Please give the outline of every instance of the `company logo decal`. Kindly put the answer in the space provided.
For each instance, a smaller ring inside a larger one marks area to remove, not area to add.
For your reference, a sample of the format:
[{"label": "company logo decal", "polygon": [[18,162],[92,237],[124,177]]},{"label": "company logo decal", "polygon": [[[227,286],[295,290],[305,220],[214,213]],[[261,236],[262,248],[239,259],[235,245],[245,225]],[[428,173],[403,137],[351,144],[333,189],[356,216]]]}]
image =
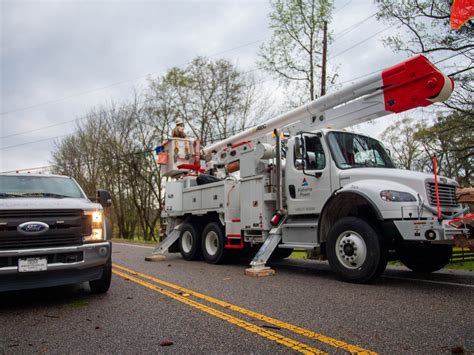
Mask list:
[{"label": "company logo decal", "polygon": [[41,222],[36,222],[30,221],[32,222],[26,222],[21,224],[17,227],[17,231],[25,235],[34,235],[41,234],[45,232],[49,229],[49,225],[45,223]]},{"label": "company logo decal", "polygon": [[300,198],[309,197],[312,191],[312,187],[310,187],[308,182],[305,177],[303,180],[301,186],[302,187],[298,187],[297,191]]}]

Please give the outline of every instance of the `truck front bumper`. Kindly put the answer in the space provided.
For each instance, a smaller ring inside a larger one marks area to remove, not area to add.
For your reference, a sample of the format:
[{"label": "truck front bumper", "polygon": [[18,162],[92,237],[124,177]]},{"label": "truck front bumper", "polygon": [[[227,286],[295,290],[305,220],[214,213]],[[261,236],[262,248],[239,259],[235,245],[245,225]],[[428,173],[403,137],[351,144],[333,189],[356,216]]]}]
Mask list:
[{"label": "truck front bumper", "polygon": [[395,220],[394,223],[404,241],[418,241],[441,242],[454,244],[457,238],[471,238],[474,236],[469,236],[469,231],[466,229],[453,227],[446,223],[440,222],[436,219],[429,219],[425,220]]},{"label": "truck front bumper", "polygon": [[[105,242],[94,243],[77,246],[65,247],[33,249],[0,250],[0,292],[5,291],[56,286],[61,285],[81,283],[87,281],[95,280],[102,277],[104,266],[110,258],[112,249],[110,240]],[[47,270],[35,272],[19,272],[18,259],[29,258],[34,258],[41,257],[47,258]]]}]

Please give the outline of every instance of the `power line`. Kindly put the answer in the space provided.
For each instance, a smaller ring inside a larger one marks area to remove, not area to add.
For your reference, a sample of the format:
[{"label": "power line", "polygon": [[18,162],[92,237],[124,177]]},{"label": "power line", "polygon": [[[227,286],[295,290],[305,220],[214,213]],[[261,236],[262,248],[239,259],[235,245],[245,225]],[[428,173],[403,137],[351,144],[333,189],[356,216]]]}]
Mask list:
[{"label": "power line", "polygon": [[[33,130],[20,132],[15,134],[10,135],[1,137],[0,138],[7,138],[24,134],[38,131],[53,127],[80,120],[87,118],[86,116],[80,118],[72,120],[62,122],[44,127],[41,127]],[[36,141],[23,143],[0,148],[0,150],[4,150],[26,145],[32,144],[36,143],[55,139],[63,137],[68,135],[62,135],[64,136],[59,136],[43,139]],[[344,51],[330,57],[333,58],[361,44],[374,37],[382,32],[388,28],[384,29],[344,50]],[[350,79],[344,81],[337,84],[341,85],[361,79],[373,74],[383,69],[384,68]],[[445,61],[460,55],[465,52],[460,52],[447,57],[437,61],[433,64],[438,64]],[[268,77],[264,79],[255,83],[255,85],[260,85],[266,82],[277,80],[278,76],[277,78]],[[452,76],[460,73],[467,70],[462,70],[462,71],[453,73],[448,76]],[[242,73],[245,74],[259,69],[253,69]],[[253,85],[251,84],[244,87],[249,87]],[[123,107],[128,107],[132,105],[127,105]],[[69,134],[73,134],[77,132],[72,132]]]},{"label": "power line", "polygon": [[457,71],[449,74],[448,77],[451,77],[462,73],[467,71],[474,70],[474,68],[473,67],[470,67],[460,70]]},{"label": "power line", "polygon": [[71,120],[63,121],[58,123],[46,126],[43,126],[36,129],[25,131],[23,131],[7,135],[0,137],[0,139],[4,139],[13,137],[25,134],[39,131],[55,127],[69,123],[81,120],[86,118],[89,116],[84,116]]},{"label": "power line", "polygon": [[[68,134],[58,136],[46,138],[34,141],[31,141],[18,144],[11,145],[4,147],[0,147],[0,151],[27,145],[61,138],[77,133],[77,131],[74,131]],[[254,86],[260,85],[266,82],[275,80],[278,78],[269,77],[263,78],[263,80],[243,86],[242,89],[248,88]],[[86,118],[89,116],[85,116],[74,120],[66,121],[53,125],[48,126],[48,128],[61,125],[67,123],[78,120],[81,120]],[[10,137],[41,130],[47,128],[45,127],[39,128],[34,130],[21,132],[14,134],[8,136]],[[131,104],[120,107],[123,108],[131,107],[135,104]],[[242,74],[246,74],[252,71],[254,71],[257,69],[253,69],[242,73]],[[110,113],[114,109],[106,111],[106,113]]]},{"label": "power line", "polygon": [[1,147],[0,150],[5,150],[22,146],[41,142],[48,141],[56,139],[65,137],[71,134],[75,133],[76,132],[71,132],[73,133],[58,136],[52,137],[47,138],[34,141],[30,141],[18,144],[8,146],[4,147]]},{"label": "power line", "polygon": [[[13,137],[29,133],[35,132],[54,127],[59,126],[73,122],[81,120],[87,117],[87,116],[82,117],[70,120],[64,121],[54,124],[38,128],[33,130],[23,131],[3,136],[0,137],[0,139],[4,139]],[[384,29],[371,36],[367,38],[339,53],[335,55],[329,57],[329,59],[336,57],[353,48],[369,40],[384,31]],[[213,56],[221,54],[227,52],[252,44],[263,41],[260,40],[249,43],[251,44],[246,44],[212,55]],[[354,27],[353,29],[358,26],[363,22],[377,14],[379,11],[373,14],[352,26],[350,27]],[[43,105],[49,103],[61,101],[68,98],[73,97],[72,95],[68,97],[58,99],[36,105],[34,106]],[[254,68],[249,70],[242,73],[242,74],[246,74],[260,70],[259,68]],[[12,110],[7,112],[1,113],[1,115],[13,112]],[[34,107],[32,106],[28,107],[25,107],[24,110]],[[102,90],[100,89],[94,89],[90,92],[97,90]],[[24,109],[19,109],[16,111],[21,111]],[[349,1],[346,5],[351,2]],[[126,82],[123,81],[119,83]],[[388,29],[388,26],[385,30]],[[189,64],[190,62],[186,63]]]},{"label": "power line", "polygon": [[[330,59],[338,56],[362,44],[383,32],[391,26],[381,30],[359,42],[334,55],[329,57]],[[36,143],[50,140],[66,136],[66,135],[63,136],[53,137],[31,142],[26,142],[24,143],[0,148],[0,150],[4,150],[17,147]],[[338,84],[345,84],[368,76],[382,70],[380,69],[345,81]],[[463,54],[461,52],[440,60],[433,64],[437,64],[454,57]],[[259,85],[269,81],[277,80],[279,78],[267,78],[254,84]],[[60,125],[71,122],[76,120],[70,120],[72,121],[67,121],[53,125],[47,126],[50,127],[58,126]],[[10,137],[21,134],[30,133],[31,131],[26,131],[7,136]],[[253,69],[248,71],[243,73],[243,74],[258,70],[259,69]],[[32,131],[38,131],[47,128],[45,127],[43,128],[39,128]],[[87,116],[80,118],[81,119],[87,118]],[[247,87],[252,86],[253,84],[246,86]],[[124,107],[131,106],[132,105],[128,105]],[[75,131],[70,134],[76,133]],[[0,138],[6,138],[5,136]],[[459,74],[458,72],[454,74]]]},{"label": "power line", "polygon": [[329,59],[332,59],[343,54],[352,49],[360,45],[377,36],[383,32],[391,28],[391,26],[387,26],[387,27],[381,30],[370,36],[359,42],[358,42],[342,51],[337,53],[337,54],[330,56],[329,55]]},{"label": "power line", "polygon": [[[0,116],[7,115],[13,113],[24,111],[50,104],[64,101],[72,98],[84,96],[89,94],[125,84],[126,83],[137,81],[145,78],[149,76],[159,74],[155,72],[156,73],[150,73],[137,77],[116,82],[100,87],[90,89],[67,96],[55,99],[37,103],[32,105],[6,111],[0,112]],[[263,42],[267,38],[263,38],[258,40],[236,46],[226,50],[225,50],[205,56],[209,58],[220,55],[242,48],[258,43]],[[382,11],[381,9],[375,13],[355,24],[343,30],[336,35],[335,40],[352,31],[366,21]],[[335,14],[350,4],[353,0],[350,0],[340,8],[333,13]],[[181,67],[190,64],[192,60],[178,66]],[[0,137],[1,138],[7,138],[5,137]],[[347,31],[347,33],[342,32]]]},{"label": "power line", "polygon": [[378,14],[381,10],[380,10],[367,17],[356,23],[346,28],[335,34],[334,40],[337,40],[341,38],[347,34],[351,32],[358,27],[364,23]]},{"label": "power line", "polygon": [[[1,112],[0,115],[1,116],[17,112],[28,110],[42,106],[50,104],[64,101],[72,98],[87,95],[91,93],[104,90],[113,87],[125,84],[125,83],[137,81],[145,78],[149,76],[159,74],[155,72],[156,73],[149,73],[135,78],[118,81],[102,87],[90,89],[85,91],[74,94],[56,99],[42,102],[38,103],[28,106]],[[206,56],[207,58],[214,57],[220,55],[264,41],[266,39],[259,39],[259,40],[251,42],[241,45],[222,51]],[[191,63],[192,63],[192,60],[185,63],[178,66],[178,67],[182,67]]]},{"label": "power line", "polygon": [[[0,172],[0,174],[14,173],[19,172],[38,170],[42,170],[60,166],[64,166],[67,167],[80,165],[81,166],[86,164],[95,162],[102,161],[102,157],[97,159],[87,159],[83,161],[76,163],[71,163],[63,165],[59,164],[54,164],[37,167],[26,168]],[[224,139],[230,136],[241,132],[245,130],[256,126],[256,124],[240,129],[236,129],[229,131],[222,137],[217,137],[217,135],[210,134],[208,143],[212,143],[218,140]],[[150,148],[148,149],[142,150],[120,155],[114,156],[113,159],[116,160],[134,155],[152,153],[156,150]],[[166,138],[169,139],[170,137]]]},{"label": "power line", "polygon": [[[0,139],[5,139],[25,134],[39,131],[59,126],[73,122],[82,120],[88,117],[87,115],[85,116],[74,119],[60,122],[50,125],[37,128],[32,130],[22,131],[16,133],[10,134],[3,136],[0,137]],[[259,68],[254,68],[241,73],[239,73],[239,75],[243,75],[251,73],[260,70]],[[218,82],[224,82],[224,80],[228,79],[233,75],[231,74]],[[259,82],[258,82],[254,85],[258,85],[264,82],[268,81],[269,80],[264,80]],[[126,105],[120,107],[125,108],[135,105],[133,104],[129,104],[131,105]],[[251,84],[243,87],[243,88],[247,88],[253,85]],[[113,110],[108,110],[105,112],[109,113]],[[0,148],[1,151],[3,149],[1,148]]]},{"label": "power line", "polygon": [[[72,133],[65,135],[47,138],[36,141],[30,142],[26,142],[21,144],[0,148],[2,150],[16,147],[50,140],[64,137],[78,132],[72,132]],[[339,83],[341,85],[364,78],[368,76],[377,73],[383,69],[380,69],[349,79]],[[35,167],[37,168],[20,169],[12,171],[1,172],[3,173],[9,173],[19,171],[37,170],[42,169],[49,168],[57,165],[48,165],[50,166]],[[447,75],[450,77],[461,73],[470,70],[474,69],[474,68],[469,67]],[[461,52],[442,59],[433,64],[437,64],[445,61],[459,55],[464,54]],[[267,77],[267,78],[255,84],[259,84],[270,81],[277,80],[278,78]],[[228,133],[234,134],[239,132],[234,130],[234,131]],[[211,143],[213,137],[211,134],[210,139]],[[252,126],[245,128],[246,130]],[[80,119],[86,118],[86,116]]]},{"label": "power line", "polygon": [[349,0],[349,1],[334,12],[333,14],[335,14],[339,12],[350,4],[353,0]]},{"label": "power line", "polygon": [[471,48],[469,48],[462,51],[456,53],[443,59],[439,60],[433,63],[436,65],[445,61],[453,58],[463,54],[471,50]]}]

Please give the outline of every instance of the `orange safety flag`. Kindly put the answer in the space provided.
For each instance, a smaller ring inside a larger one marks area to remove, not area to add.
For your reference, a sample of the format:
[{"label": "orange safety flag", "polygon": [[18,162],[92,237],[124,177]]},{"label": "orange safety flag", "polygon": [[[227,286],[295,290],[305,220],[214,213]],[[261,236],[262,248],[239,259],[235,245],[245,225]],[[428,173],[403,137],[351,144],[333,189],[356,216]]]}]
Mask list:
[{"label": "orange safety flag", "polygon": [[468,21],[474,16],[474,0],[454,0],[452,6],[450,19],[451,23],[451,27],[456,30],[460,28]]}]

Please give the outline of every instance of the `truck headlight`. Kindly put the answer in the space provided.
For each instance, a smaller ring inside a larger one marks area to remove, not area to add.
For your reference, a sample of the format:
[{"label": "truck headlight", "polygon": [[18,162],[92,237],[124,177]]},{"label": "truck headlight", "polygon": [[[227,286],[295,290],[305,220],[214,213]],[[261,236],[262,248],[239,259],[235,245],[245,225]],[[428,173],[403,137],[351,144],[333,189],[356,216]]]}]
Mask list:
[{"label": "truck headlight", "polygon": [[88,227],[88,231],[90,231],[90,234],[83,237],[83,242],[96,242],[104,240],[103,225],[103,211],[97,210],[95,211],[88,211],[84,212],[88,220],[88,225],[90,222],[90,230]]},{"label": "truck headlight", "polygon": [[381,195],[382,200],[389,202],[415,202],[417,201],[415,197],[411,194],[406,192],[390,190],[385,190],[380,192],[380,197]]}]

